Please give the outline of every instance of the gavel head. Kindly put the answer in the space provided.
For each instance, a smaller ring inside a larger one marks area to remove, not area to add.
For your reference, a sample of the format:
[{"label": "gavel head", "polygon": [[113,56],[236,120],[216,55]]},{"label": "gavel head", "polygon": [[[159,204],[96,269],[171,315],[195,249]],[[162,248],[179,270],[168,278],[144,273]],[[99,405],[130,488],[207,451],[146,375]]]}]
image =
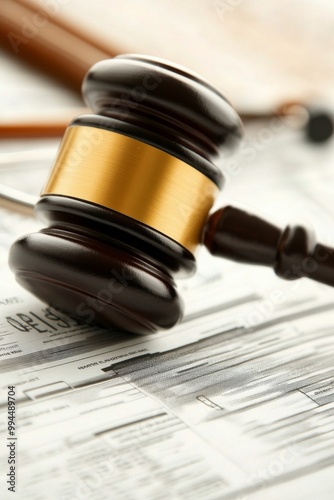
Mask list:
[{"label": "gavel head", "polygon": [[14,243],[10,252],[10,265],[19,283],[43,301],[90,321],[136,333],[148,333],[171,327],[181,319],[183,307],[173,278],[190,275],[195,271],[194,253],[201,242],[207,218],[224,179],[219,166],[226,152],[231,152],[240,141],[242,128],[240,118],[225,98],[205,80],[180,67],[158,59],[133,54],[99,62],[91,68],[83,83],[83,95],[95,114],[76,117],[66,131],[53,167],[35,209],[37,217],[47,226],[39,232],[25,236]]}]

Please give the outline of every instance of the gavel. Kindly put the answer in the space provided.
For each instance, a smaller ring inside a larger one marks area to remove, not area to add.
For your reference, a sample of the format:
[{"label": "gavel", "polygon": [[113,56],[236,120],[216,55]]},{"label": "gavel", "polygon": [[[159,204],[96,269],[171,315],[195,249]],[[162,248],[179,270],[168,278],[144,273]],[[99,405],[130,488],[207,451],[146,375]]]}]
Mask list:
[{"label": "gavel", "polygon": [[239,116],[225,97],[203,78],[181,67],[160,59],[138,55],[123,55],[98,62],[88,72],[83,81],[83,95],[94,114],[81,115],[73,120],[67,128],[52,169],[35,208],[36,215],[46,225],[41,231],[20,238],[11,246],[9,262],[18,282],[41,300],[59,309],[73,313],[85,320],[129,332],[140,334],[171,328],[182,319],[183,304],[176,287],[175,278],[191,276],[196,270],[195,252],[200,245],[205,245],[211,254],[240,262],[271,266],[278,276],[290,280],[306,277],[334,286],[334,264],[333,249],[315,242],[312,232],[301,226],[288,226],[285,230],[231,205],[210,213],[224,180],[221,168],[226,154],[234,151],[242,139],[243,127]]}]

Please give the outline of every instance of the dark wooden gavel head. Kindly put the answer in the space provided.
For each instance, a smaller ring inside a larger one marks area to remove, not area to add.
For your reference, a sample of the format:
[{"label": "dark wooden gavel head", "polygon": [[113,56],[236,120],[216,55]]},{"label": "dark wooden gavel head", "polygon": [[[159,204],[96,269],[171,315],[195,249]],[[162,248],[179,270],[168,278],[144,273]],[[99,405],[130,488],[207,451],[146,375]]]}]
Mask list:
[{"label": "dark wooden gavel head", "polygon": [[[195,250],[203,241],[212,253],[237,260],[273,266],[278,274],[289,279],[307,275],[304,267],[300,275],[287,274],[292,266],[313,254],[316,248],[301,227],[283,231],[239,210],[228,207],[209,216],[210,210],[223,184],[223,176],[219,167],[226,152],[232,152],[242,138],[242,125],[238,115],[223,95],[202,78],[168,62],[148,57],[128,55],[96,63],[88,73],[83,84],[83,95],[95,114],[79,116],[70,124],[65,134],[52,170],[35,208],[37,216],[47,225],[40,232],[23,237],[14,243],[10,252],[10,265],[19,283],[43,301],[91,321],[136,333],[147,333],[171,327],[181,319],[183,306],[173,279],[195,273]],[[326,282],[323,271],[319,279]]]}]

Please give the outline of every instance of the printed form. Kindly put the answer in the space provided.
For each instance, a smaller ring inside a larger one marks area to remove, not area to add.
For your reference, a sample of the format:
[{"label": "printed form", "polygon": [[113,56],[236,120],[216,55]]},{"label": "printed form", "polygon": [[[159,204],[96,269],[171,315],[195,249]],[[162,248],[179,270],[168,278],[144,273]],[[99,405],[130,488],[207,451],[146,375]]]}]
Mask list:
[{"label": "printed form", "polygon": [[[83,319],[63,313],[39,301],[19,287],[7,265],[8,248],[17,236],[41,227],[34,219],[2,210],[0,216],[1,279],[0,304],[0,499],[17,498],[24,500],[55,499],[129,500],[206,499],[332,499],[334,490],[334,289],[304,279],[291,282],[280,281],[272,271],[215,259],[201,250],[198,256],[198,274],[179,284],[186,306],[186,314],[182,323],[170,331],[144,336],[129,335],[85,323]],[[243,148],[236,159],[227,164],[228,184],[220,200],[221,205],[231,202],[270,218],[279,212],[276,222],[284,224],[297,213],[315,226],[323,243],[333,245],[333,146],[316,151],[285,131],[274,136],[270,144],[260,143],[257,129],[247,146],[252,148],[254,158]],[[15,476],[15,495],[10,488],[11,474]],[[8,402],[15,392],[15,413]]]}]

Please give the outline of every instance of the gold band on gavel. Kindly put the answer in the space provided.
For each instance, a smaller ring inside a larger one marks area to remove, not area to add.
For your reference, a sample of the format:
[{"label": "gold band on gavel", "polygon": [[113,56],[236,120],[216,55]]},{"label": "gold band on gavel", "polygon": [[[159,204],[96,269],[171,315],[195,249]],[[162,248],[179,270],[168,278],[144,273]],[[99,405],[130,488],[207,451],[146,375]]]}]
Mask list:
[{"label": "gold band on gavel", "polygon": [[176,241],[193,253],[201,241],[203,229],[207,216],[219,191],[218,187],[202,173],[181,160],[152,146],[124,135],[111,131],[85,126],[72,126],[67,129],[52,171],[41,195],[62,195],[94,203],[121,213],[153,228]]}]

